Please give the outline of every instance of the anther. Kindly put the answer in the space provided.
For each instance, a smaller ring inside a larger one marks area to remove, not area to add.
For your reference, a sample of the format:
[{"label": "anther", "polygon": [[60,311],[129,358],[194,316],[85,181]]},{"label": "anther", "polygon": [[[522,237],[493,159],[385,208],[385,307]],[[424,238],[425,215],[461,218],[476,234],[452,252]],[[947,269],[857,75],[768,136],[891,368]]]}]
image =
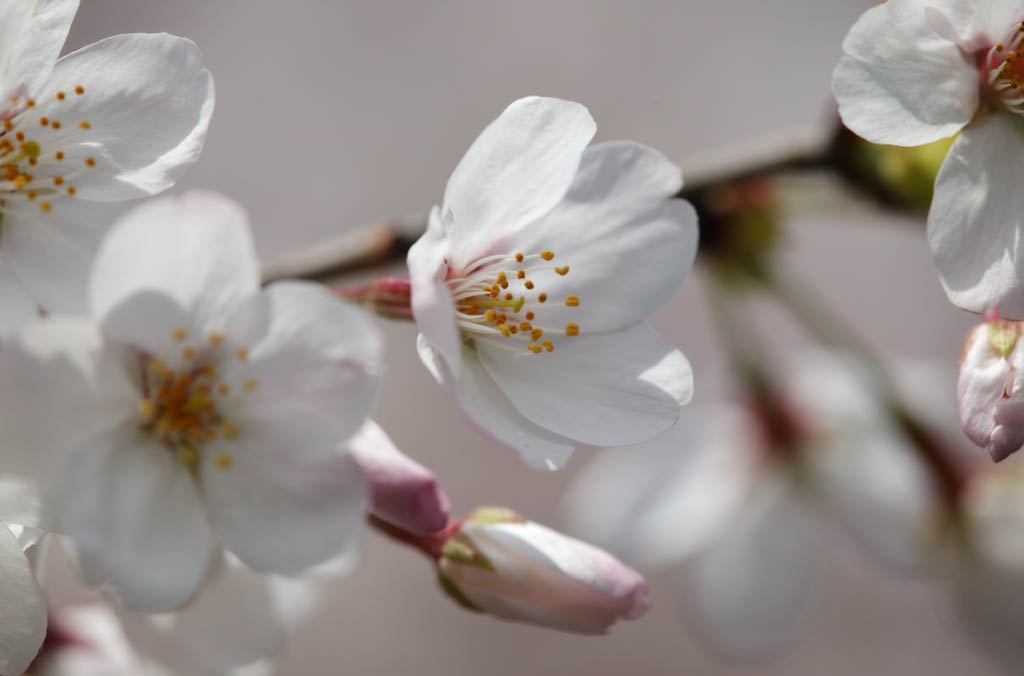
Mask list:
[{"label": "anther", "polygon": [[233,457],[229,454],[225,453],[220,455],[215,459],[215,463],[218,469],[225,470],[230,469],[233,465]]},{"label": "anther", "polygon": [[525,270],[521,269],[517,271],[517,279],[521,279],[525,278],[526,274]]},{"label": "anther", "polygon": [[173,330],[172,335],[173,340],[180,342],[184,341],[187,337],[188,334],[185,328],[177,328]]},{"label": "anther", "polygon": [[95,166],[96,162],[95,158],[91,157],[86,157],[85,160],[85,164],[90,167],[91,167]]},{"label": "anther", "polygon": [[534,343],[532,343],[527,346],[527,349],[536,354],[539,354],[543,349],[541,346]]},{"label": "anther", "polygon": [[84,88],[80,85],[75,87],[75,94],[80,95],[84,94]]},{"label": "anther", "polygon": [[182,355],[184,359],[189,360],[193,359],[196,355],[196,350],[190,347],[187,347],[182,350]]},{"label": "anther", "polygon": [[547,294],[545,293],[540,293],[538,296],[538,302],[542,303],[546,302],[547,298]]},{"label": "anther", "polygon": [[553,342],[547,339],[543,341],[542,340],[541,344],[547,352],[553,352],[554,348]]},{"label": "anther", "polygon": [[86,130],[91,128],[91,124],[87,121],[82,121],[79,123],[79,127]]},{"label": "anther", "polygon": [[59,100],[64,100],[66,97],[65,93],[62,91],[58,91],[55,97]]},{"label": "anther", "polygon": [[565,276],[569,271],[569,267],[567,264],[566,266],[560,267],[555,267],[554,269],[556,273],[562,276]]},{"label": "anther", "polygon": [[248,350],[245,348],[237,348],[235,351],[235,355],[237,359],[244,361],[248,358]]},{"label": "anther", "polygon": [[554,252],[550,251],[545,251],[541,253],[540,252],[540,256],[543,260],[548,261],[552,260],[554,257]]},{"label": "anther", "polygon": [[578,297],[574,295],[570,295],[566,297],[565,302],[566,306],[573,307],[579,306],[580,301]]},{"label": "anther", "polygon": [[52,204],[47,201],[43,201],[39,203],[39,208],[44,212],[50,212],[52,209]]},{"label": "anther", "polygon": [[565,336],[577,336],[579,333],[579,328],[577,324],[573,323],[568,323],[565,328]]},{"label": "anther", "polygon": [[250,393],[255,392],[259,385],[258,380],[254,379],[246,379],[243,384],[245,391]]},{"label": "anther", "polygon": [[516,262],[521,263],[523,262],[524,258],[524,254],[520,253],[515,253],[515,258]]},{"label": "anther", "polygon": [[531,340],[535,341],[539,340],[543,335],[543,330],[539,329],[533,329],[531,333]]},{"label": "anther", "polygon": [[532,281],[528,280],[524,282],[524,285],[526,289],[531,290],[534,288],[534,284]]},{"label": "anther", "polygon": [[215,332],[211,332],[208,336],[208,342],[213,345],[218,345],[222,342],[223,338],[222,334]]}]

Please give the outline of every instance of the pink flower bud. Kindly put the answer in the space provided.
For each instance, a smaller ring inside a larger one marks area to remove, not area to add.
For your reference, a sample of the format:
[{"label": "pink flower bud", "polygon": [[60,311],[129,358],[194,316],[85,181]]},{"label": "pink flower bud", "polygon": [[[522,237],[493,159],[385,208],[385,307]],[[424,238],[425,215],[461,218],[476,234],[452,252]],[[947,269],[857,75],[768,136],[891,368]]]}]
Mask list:
[{"label": "pink flower bud", "polygon": [[377,423],[368,421],[354,438],[349,441],[349,448],[354,458],[363,470],[371,486],[371,511],[375,516],[405,530],[421,534],[434,533],[444,529],[448,521],[450,503],[447,495],[437,482],[435,474],[398,450]]},{"label": "pink flower bud", "polygon": [[603,550],[569,537],[503,509],[483,508],[475,512],[445,544],[439,563],[441,585],[457,600],[469,608],[491,614],[504,619],[585,634],[604,634],[618,619],[636,619],[648,610],[647,586],[642,576]]},{"label": "pink flower bud", "polygon": [[973,329],[966,338],[961,359],[958,386],[958,395],[961,423],[965,433],[973,442],[987,450],[995,462],[1001,461],[1024,445],[1024,383],[1020,369],[1024,364],[1024,356],[1019,346],[1022,324],[987,316],[986,321]]}]

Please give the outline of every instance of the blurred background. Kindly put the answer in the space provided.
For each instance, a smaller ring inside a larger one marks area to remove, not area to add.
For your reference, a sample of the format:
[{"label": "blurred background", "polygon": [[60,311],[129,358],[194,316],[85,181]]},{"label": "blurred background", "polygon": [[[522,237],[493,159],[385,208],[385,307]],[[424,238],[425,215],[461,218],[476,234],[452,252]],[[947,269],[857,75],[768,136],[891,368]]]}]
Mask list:
[{"label": "blurred background", "polygon": [[[844,34],[870,2],[843,0],[597,1],[520,0],[513,3],[470,0],[436,2],[316,0],[286,3],[244,0],[84,0],[67,45],[70,50],[116,33],[167,31],[197,41],[217,82],[217,106],[203,158],[177,190],[200,186],[218,190],[242,202],[250,212],[259,253],[267,263],[362,223],[419,212],[440,200],[446,179],[478,132],[512,100],[528,94],[551,95],[585,102],[598,122],[597,140],[627,138],[646,142],[685,164],[685,158],[767,133],[818,126],[832,114],[829,86]],[[829,593],[811,635],[783,658],[767,664],[730,664],[703,648],[678,608],[680,574],[674,571],[651,576],[653,609],[643,620],[620,624],[605,638],[580,638],[467,614],[436,590],[430,563],[377,537],[367,536],[360,568],[331,587],[324,610],[298,634],[281,670],[286,675],[371,674],[519,675],[524,673],[595,674],[992,674],[1001,673],[958,624],[950,592],[934,580],[897,577],[879,567],[837,533],[830,541]],[[858,211],[835,215],[822,208],[788,222],[783,254],[784,267],[808,281],[888,359],[930,358],[953,377],[961,341],[974,318],[948,305],[932,267],[922,222]],[[437,472],[460,514],[482,504],[506,505],[537,521],[564,528],[558,507],[565,488],[590,452],[581,448],[563,472],[532,472],[510,451],[483,440],[470,430],[415,356],[413,325],[382,321],[389,362],[377,417],[401,448]],[[710,320],[698,270],[675,299],[655,316],[654,323],[693,363],[698,391],[712,391],[725,361]],[[807,338],[775,305],[755,302],[754,320],[780,351],[806,344]],[[82,598],[81,587],[68,579],[55,586],[58,602]]]}]

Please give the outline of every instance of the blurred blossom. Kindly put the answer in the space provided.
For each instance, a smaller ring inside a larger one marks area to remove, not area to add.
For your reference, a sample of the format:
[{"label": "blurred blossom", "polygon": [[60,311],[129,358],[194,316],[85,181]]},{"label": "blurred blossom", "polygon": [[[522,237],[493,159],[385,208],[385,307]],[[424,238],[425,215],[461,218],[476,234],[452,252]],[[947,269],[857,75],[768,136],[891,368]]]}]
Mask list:
[{"label": "blurred blossom", "polygon": [[26,669],[40,648],[47,630],[47,603],[32,567],[24,552],[30,547],[36,546],[41,536],[51,528],[50,519],[41,503],[37,489],[33,484],[0,474],[0,601],[0,672],[6,676],[16,676]]},{"label": "blurred blossom", "polygon": [[366,476],[369,483],[371,498],[371,512],[376,516],[407,531],[419,534],[428,534],[443,530],[448,523],[450,501],[444,489],[440,487],[433,472],[400,451],[376,422],[368,421],[348,443],[351,454]]},{"label": "blurred blossom", "polygon": [[34,676],[173,676],[193,676],[186,672],[174,671],[138,656],[128,642],[116,615],[106,606],[97,604],[90,606],[68,607],[56,612],[50,621],[50,632],[43,650],[32,666],[30,674]]},{"label": "blurred blossom", "polygon": [[633,448],[609,450],[599,456],[580,474],[565,503],[573,531],[643,567],[689,562],[685,601],[699,628],[715,648],[738,659],[758,659],[777,655],[808,630],[823,587],[825,519],[835,516],[857,540],[882,561],[901,570],[919,567],[934,536],[941,507],[936,487],[904,437],[892,424],[860,360],[842,355],[806,351],[789,361],[780,389],[756,400],[688,411],[679,424],[657,440]]},{"label": "blurred blossom", "polygon": [[1017,182],[1024,169],[1024,137],[1020,115],[1024,112],[1024,4],[1016,0],[978,2],[971,0],[891,0],[866,11],[850,30],[843,44],[845,55],[834,72],[833,89],[843,121],[851,130],[872,142],[908,146],[922,145],[959,133],[938,175],[928,221],[928,237],[943,284],[952,303],[981,314],[997,305],[1008,318],[1024,318],[1024,287],[1021,283],[1020,256],[1015,254],[1022,234],[1023,201]]},{"label": "blurred blossom", "polygon": [[427,231],[409,252],[413,313],[421,331],[418,342],[421,359],[439,382],[447,386],[480,432],[518,451],[532,468],[555,469],[565,464],[577,442],[598,445],[628,444],[648,439],[670,426],[692,394],[692,374],[685,356],[653,332],[645,320],[678,290],[695,257],[697,238],[696,214],[688,202],[672,198],[683,184],[679,168],[657,151],[634,142],[608,142],[586,148],[597,127],[582,104],[532,96],[514,102],[480,134],[450,177],[441,206],[432,210]]},{"label": "blurred blossom", "polygon": [[258,266],[243,210],[233,202],[213,193],[191,192],[181,197],[154,200],[123,216],[101,246],[90,279],[91,320],[59,317],[24,328],[0,354],[0,424],[13,451],[10,460],[43,474],[52,466],[58,468],[55,491],[59,530],[73,538],[87,582],[112,585],[126,608],[164,612],[186,603],[201,586],[222,545],[257,571],[298,574],[345,551],[360,530],[366,499],[365,481],[343,443],[363,426],[376,398],[380,353],[379,336],[362,312],[338,301],[315,284],[280,282],[260,290]]},{"label": "blurred blossom", "polygon": [[474,512],[444,544],[438,564],[442,586],[458,601],[467,607],[505,619],[583,634],[604,634],[619,619],[637,619],[648,610],[647,586],[642,576],[604,551],[530,521],[509,510],[498,508],[482,508]]},{"label": "blurred blossom", "polygon": [[115,35],[57,59],[79,4],[78,0],[11,0],[0,3],[0,165],[3,171],[0,188],[0,334],[31,317],[37,304],[56,312],[84,312],[86,305],[86,282],[92,256],[119,209],[111,204],[155,194],[173,185],[191,168],[201,151],[214,104],[213,81],[194,42],[166,34]]},{"label": "blurred blossom", "polygon": [[1024,540],[1020,537],[1024,524],[1024,468],[1018,462],[1011,467],[1002,467],[978,474],[971,482],[962,502],[965,524],[964,539],[960,542],[958,563],[954,577],[963,621],[980,643],[1017,673],[1024,667]]},{"label": "blurred blossom", "polygon": [[961,423],[968,438],[988,451],[994,461],[1000,462],[1024,445],[1024,382],[1021,375],[1024,357],[1020,348],[1021,323],[1002,320],[997,317],[991,317],[973,329],[966,338],[962,354],[957,392],[959,401]]}]

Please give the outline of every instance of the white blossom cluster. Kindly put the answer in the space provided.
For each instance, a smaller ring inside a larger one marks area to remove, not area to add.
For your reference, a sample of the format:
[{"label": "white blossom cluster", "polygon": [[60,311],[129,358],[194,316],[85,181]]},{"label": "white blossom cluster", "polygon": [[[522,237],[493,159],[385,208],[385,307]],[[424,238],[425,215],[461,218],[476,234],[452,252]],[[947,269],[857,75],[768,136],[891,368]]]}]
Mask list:
[{"label": "white blossom cluster", "polygon": [[[445,590],[462,604],[505,618],[586,633],[604,633],[617,619],[639,617],[648,607],[644,579],[606,553],[503,510],[479,511],[465,520],[448,518],[448,499],[430,471],[402,454],[370,419],[385,368],[379,333],[365,312],[317,284],[285,280],[263,286],[245,209],[225,196],[200,190],[159,198],[198,161],[214,108],[214,81],[192,41],[165,34],[120,34],[57,59],[79,0],[2,0],[0,4],[0,424],[3,451],[0,477],[0,674],[215,674],[272,667],[290,626],[309,613],[316,579],[349,567],[367,515],[378,527],[433,554]],[[596,127],[586,108],[570,101],[533,97],[513,102],[475,141],[453,174],[424,236],[409,253],[411,313],[419,324],[421,358],[482,433],[518,451],[531,467],[554,469],[564,464],[576,443],[607,445],[647,440],[672,425],[692,392],[688,360],[646,325],[647,317],[675,293],[693,262],[697,241],[696,211],[676,195],[683,182],[678,168],[652,148],[625,141],[588,146]],[[102,590],[110,608],[48,609],[39,580],[46,542],[68,549],[85,582]],[[131,648],[140,631],[175,648],[180,663],[163,666]]]}]

